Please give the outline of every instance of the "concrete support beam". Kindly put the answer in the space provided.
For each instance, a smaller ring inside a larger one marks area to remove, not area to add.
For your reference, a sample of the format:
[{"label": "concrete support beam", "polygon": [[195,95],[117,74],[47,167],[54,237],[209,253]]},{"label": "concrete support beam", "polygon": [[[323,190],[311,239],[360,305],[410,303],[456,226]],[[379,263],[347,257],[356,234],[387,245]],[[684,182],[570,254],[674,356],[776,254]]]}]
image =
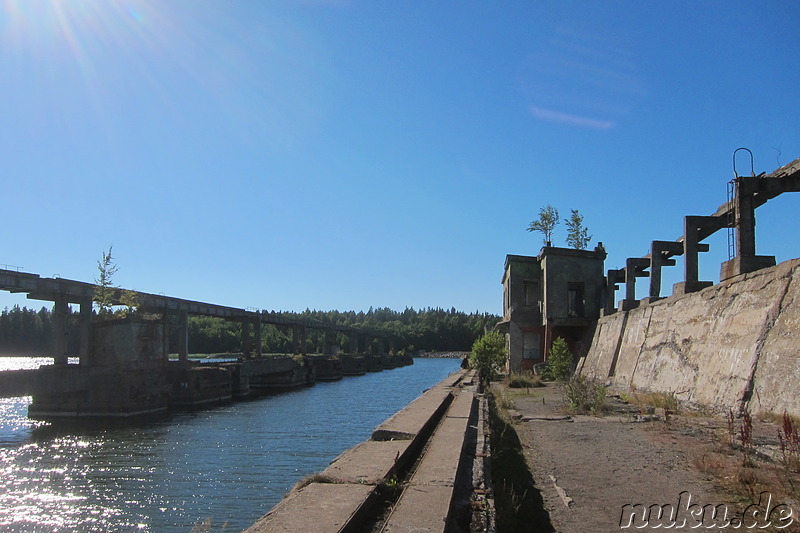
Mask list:
[{"label": "concrete support beam", "polygon": [[177,313],[178,324],[176,328],[177,332],[177,351],[180,362],[184,363],[188,362],[188,320],[189,316],[187,311],[181,311]]},{"label": "concrete support beam", "polygon": [[624,270],[626,290],[625,299],[620,303],[620,307],[623,311],[632,309],[637,307],[639,303],[635,294],[635,279],[638,277],[648,277],[650,273],[645,270],[650,267],[650,260],[647,258],[626,258],[626,266]]},{"label": "concrete support beam", "polygon": [[88,365],[91,364],[92,345],[91,347],[93,317],[92,310],[92,298],[84,298],[80,303],[80,319],[79,317],[80,345],[79,352],[80,364]]},{"label": "concrete support beam", "polygon": [[53,350],[54,364],[68,364],[68,356],[67,352],[69,329],[69,305],[67,299],[61,296],[56,296],[54,304],[54,343]]},{"label": "concrete support beam", "polygon": [[250,321],[247,319],[243,319],[241,323],[241,341],[243,356],[246,360],[252,358],[252,339],[250,333]]},{"label": "concrete support beam", "polygon": [[378,343],[378,355],[386,355],[385,338],[381,337],[377,337],[376,339]]},{"label": "concrete support beam", "polygon": [[364,350],[364,353],[368,354],[372,354],[372,350],[371,337],[367,334],[359,334],[359,340],[360,346],[362,346]]},{"label": "concrete support beam", "polygon": [[742,256],[747,257],[756,255],[755,224],[755,211],[754,194],[758,189],[758,184],[759,178],[753,177],[740,177],[735,180],[735,190],[734,205],[736,236],[736,242],[737,256]]},{"label": "concrete support beam", "polygon": [[254,329],[255,337],[254,341],[255,345],[255,357],[259,358],[263,357],[262,336],[262,331],[263,325],[260,317],[261,313],[258,311],[258,318],[254,322]]},{"label": "concrete support beam", "polygon": [[650,273],[645,270],[650,267],[650,260],[646,258],[627,258],[626,261],[625,273],[626,293],[626,300],[635,300],[635,279],[638,277],[648,277]]},{"label": "concrete support beam", "polygon": [[776,265],[776,260],[774,256],[756,256],[755,219],[755,209],[765,201],[759,192],[762,187],[763,178],[751,177],[740,177],[735,180],[735,192],[733,209],[736,234],[736,257],[722,264],[720,272],[720,279],[725,280],[735,276]]},{"label": "concrete support beam", "polygon": [[676,262],[671,257],[677,255],[682,255],[684,251],[683,243],[673,241],[658,241],[656,240],[651,242],[650,262],[650,285],[648,298],[648,302],[657,300],[661,298],[661,271],[664,266],[675,266]]},{"label": "concrete support beam", "polygon": [[162,333],[161,337],[162,343],[162,353],[167,361],[169,358],[170,351],[171,327],[170,320],[170,316],[168,312],[161,313]]},{"label": "concrete support beam", "polygon": [[307,351],[306,338],[307,340],[306,330],[305,326],[301,324],[293,324],[293,335],[292,339],[293,343],[293,350],[295,354],[299,354],[306,355]]},{"label": "concrete support beam", "polygon": [[359,353],[359,335],[355,332],[350,332],[349,337],[349,354],[355,354]]},{"label": "concrete support beam", "polygon": [[611,269],[607,271],[606,284],[606,291],[605,306],[603,312],[604,315],[608,315],[613,314],[617,310],[614,306],[616,299],[616,292],[619,288],[619,284],[625,281],[625,269]]},{"label": "concrete support beam", "polygon": [[324,330],[324,338],[323,355],[334,355],[336,339],[336,331],[330,328]]},{"label": "concrete support beam", "polygon": [[709,246],[700,242],[700,241],[726,226],[726,217],[718,216],[699,216],[691,215],[684,218],[684,282],[675,284],[673,288],[673,294],[683,294],[695,292],[714,284],[709,281],[699,281],[699,252],[708,252]]}]

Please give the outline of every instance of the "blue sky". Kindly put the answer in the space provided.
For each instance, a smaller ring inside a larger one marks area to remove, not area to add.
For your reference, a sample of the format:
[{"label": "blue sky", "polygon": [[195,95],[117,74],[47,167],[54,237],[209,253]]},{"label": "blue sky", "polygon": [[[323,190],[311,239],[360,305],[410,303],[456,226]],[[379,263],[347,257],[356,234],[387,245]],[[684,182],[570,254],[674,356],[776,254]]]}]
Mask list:
[{"label": "blue sky", "polygon": [[[505,254],[538,254],[542,238],[525,230],[542,205],[552,204],[564,215],[579,208],[592,235],[608,249],[606,268],[622,267],[626,257],[646,255],[651,240],[680,237],[684,214],[711,214],[725,199],[734,150],[742,145],[754,151],[756,172],[770,172],[800,156],[800,33],[800,4],[794,1],[746,2],[394,1],[370,0],[0,0],[0,177],[3,193],[0,262],[42,275],[92,281],[101,252],[112,244],[119,269],[114,281],[127,288],[226,305],[282,310],[438,307],[501,313],[501,277]],[[800,197],[786,194],[758,210],[758,251],[784,260],[800,256],[800,238],[793,224]],[[709,239],[712,251],[701,256],[701,279],[718,280],[719,263],[728,257],[723,232]],[[0,306],[42,304],[2,293]],[[681,260],[665,273],[665,286],[680,280]],[[562,223],[553,244],[562,245],[567,231]]]}]

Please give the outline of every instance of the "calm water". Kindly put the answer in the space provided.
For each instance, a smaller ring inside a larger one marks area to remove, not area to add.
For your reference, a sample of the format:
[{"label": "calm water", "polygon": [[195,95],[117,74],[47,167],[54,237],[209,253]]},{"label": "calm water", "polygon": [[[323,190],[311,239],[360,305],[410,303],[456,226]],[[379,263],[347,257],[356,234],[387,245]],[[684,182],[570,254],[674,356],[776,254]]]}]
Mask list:
[{"label": "calm water", "polygon": [[[416,359],[414,365],[318,385],[313,387],[193,413],[173,415],[162,421],[133,427],[100,429],[82,428],[59,429],[25,418],[30,398],[0,399],[0,530],[33,532],[102,531],[186,532],[210,517],[214,530],[241,531],[276,504],[298,479],[324,469],[338,453],[368,438],[374,428],[425,390],[459,368],[458,359]],[[27,358],[0,358],[0,369],[33,368],[48,360]]]}]

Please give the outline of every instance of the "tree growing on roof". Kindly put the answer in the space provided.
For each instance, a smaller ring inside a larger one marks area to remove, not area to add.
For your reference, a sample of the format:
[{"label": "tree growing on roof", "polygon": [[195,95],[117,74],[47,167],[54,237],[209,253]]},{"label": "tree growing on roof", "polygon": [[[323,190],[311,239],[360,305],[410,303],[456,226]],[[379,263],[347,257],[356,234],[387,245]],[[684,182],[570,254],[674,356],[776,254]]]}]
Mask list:
[{"label": "tree growing on roof", "polygon": [[100,315],[108,315],[112,313],[113,299],[116,292],[116,288],[113,284],[113,276],[118,271],[118,267],[115,263],[112,254],[112,250],[113,246],[109,246],[108,251],[103,251],[101,260],[97,261],[98,276],[95,280],[95,286],[93,298],[95,302],[98,306]]},{"label": "tree growing on roof", "polygon": [[592,236],[588,234],[588,228],[583,225],[583,217],[577,209],[571,209],[571,215],[569,219],[565,219],[568,231],[567,239],[566,240],[568,245],[575,249],[581,250],[586,249],[592,237]]},{"label": "tree growing on roof", "polygon": [[559,222],[559,214],[557,209],[548,204],[548,205],[540,209],[538,218],[532,221],[527,229],[530,232],[536,231],[543,234],[543,240],[545,245],[549,246],[552,241],[552,235],[555,228]]}]

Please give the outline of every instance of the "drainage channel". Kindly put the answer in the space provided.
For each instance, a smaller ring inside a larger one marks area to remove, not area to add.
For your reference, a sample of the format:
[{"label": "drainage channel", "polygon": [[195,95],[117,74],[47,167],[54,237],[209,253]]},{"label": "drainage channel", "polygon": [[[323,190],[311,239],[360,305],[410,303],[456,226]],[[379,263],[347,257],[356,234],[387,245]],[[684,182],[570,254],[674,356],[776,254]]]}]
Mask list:
[{"label": "drainage channel", "polygon": [[379,533],[383,530],[386,520],[402,494],[402,489],[410,480],[424,457],[432,438],[452,403],[454,396],[450,393],[428,422],[414,438],[404,461],[398,459],[391,475],[382,483],[378,485],[357,513],[353,515],[346,525],[341,528],[341,533],[357,533],[362,532]]}]

